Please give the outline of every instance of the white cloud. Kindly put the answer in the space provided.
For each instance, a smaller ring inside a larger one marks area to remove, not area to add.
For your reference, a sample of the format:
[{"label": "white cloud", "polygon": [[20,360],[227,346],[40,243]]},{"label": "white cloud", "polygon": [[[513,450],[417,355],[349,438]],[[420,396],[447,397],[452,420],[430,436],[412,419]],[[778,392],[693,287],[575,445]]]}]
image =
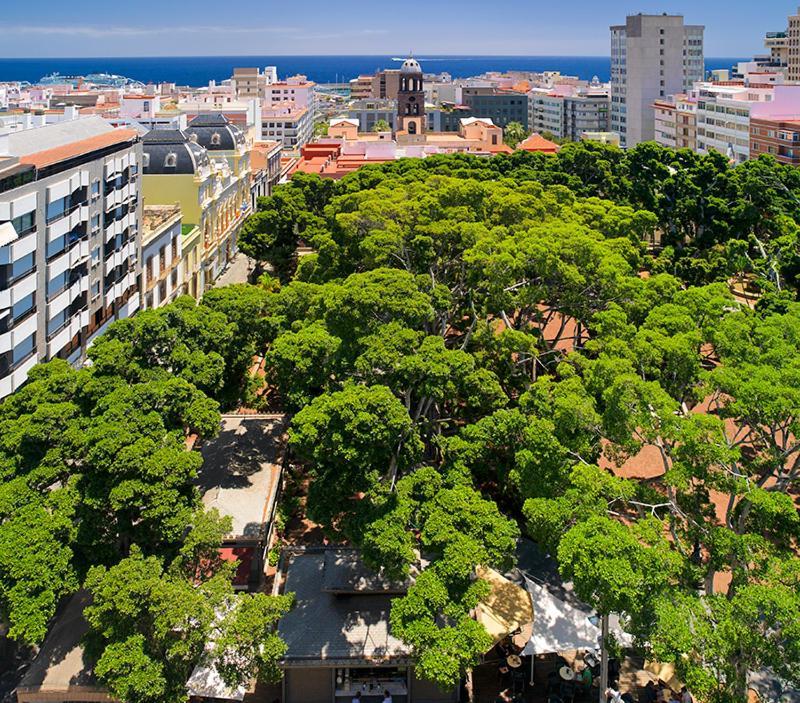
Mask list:
[{"label": "white cloud", "polygon": [[72,26],[66,26],[22,25],[5,28],[4,31],[17,35],[22,34],[46,36],[80,36],[96,38],[131,37],[160,35],[218,33],[223,34],[296,34],[302,30],[295,27],[278,27],[274,26],[244,27],[194,26],[190,25],[170,26],[150,26],[146,27],[132,26],[90,26],[86,25]]}]

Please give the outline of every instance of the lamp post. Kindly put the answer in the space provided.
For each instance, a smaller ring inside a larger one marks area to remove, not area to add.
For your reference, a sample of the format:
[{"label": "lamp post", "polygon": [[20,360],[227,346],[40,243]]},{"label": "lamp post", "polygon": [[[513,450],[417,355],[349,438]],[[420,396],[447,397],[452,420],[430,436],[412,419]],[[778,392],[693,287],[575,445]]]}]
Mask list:
[{"label": "lamp post", "polygon": [[606,643],[609,632],[609,618],[607,614],[601,615],[601,666],[599,692],[599,703],[606,703],[606,697],[605,692],[608,687],[608,670],[609,658]]}]

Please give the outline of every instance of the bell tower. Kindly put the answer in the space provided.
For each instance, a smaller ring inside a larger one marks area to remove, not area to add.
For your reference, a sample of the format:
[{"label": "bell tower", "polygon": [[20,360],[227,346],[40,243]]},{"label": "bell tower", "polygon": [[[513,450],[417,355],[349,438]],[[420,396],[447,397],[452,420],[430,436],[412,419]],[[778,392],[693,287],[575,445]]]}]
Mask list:
[{"label": "bell tower", "polygon": [[400,78],[397,102],[398,109],[397,130],[410,138],[424,134],[426,130],[425,97],[423,86],[423,73],[419,62],[410,55],[403,63],[400,70]]}]

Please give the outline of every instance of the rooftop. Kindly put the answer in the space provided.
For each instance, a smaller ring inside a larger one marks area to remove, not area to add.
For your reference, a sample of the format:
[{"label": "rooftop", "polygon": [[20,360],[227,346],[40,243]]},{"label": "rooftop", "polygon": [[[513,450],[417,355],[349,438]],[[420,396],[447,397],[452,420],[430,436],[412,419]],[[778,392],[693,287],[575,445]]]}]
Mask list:
[{"label": "rooftop", "polygon": [[146,239],[151,233],[155,233],[164,229],[173,223],[176,219],[181,217],[181,208],[179,203],[169,205],[145,205],[143,209],[143,239]]},{"label": "rooftop", "polygon": [[389,619],[392,595],[384,592],[359,592],[357,587],[350,594],[342,596],[324,590],[324,583],[353,583],[353,573],[363,574],[365,568],[354,550],[327,550],[320,553],[306,553],[293,556],[289,561],[284,591],[295,593],[296,600],[295,607],[281,619],[278,630],[288,647],[284,660],[288,666],[321,661],[330,662],[345,661],[351,664],[361,661],[369,662],[404,659],[410,656],[410,649],[390,633]]},{"label": "rooftop", "polygon": [[38,654],[22,680],[19,689],[52,692],[67,691],[76,687],[87,688],[96,688],[97,684],[91,666],[84,661],[81,641],[88,629],[88,625],[83,616],[83,611],[90,603],[90,597],[87,591],[81,591],[74,595],[65,603]]},{"label": "rooftop", "polygon": [[232,536],[250,538],[257,540],[265,536],[270,509],[276,499],[279,482],[283,428],[282,420],[257,416],[228,415],[223,417],[221,431],[216,438],[205,443],[202,449],[204,462],[199,472],[197,482],[204,506],[208,509],[216,508],[222,515],[230,516],[233,520]]}]

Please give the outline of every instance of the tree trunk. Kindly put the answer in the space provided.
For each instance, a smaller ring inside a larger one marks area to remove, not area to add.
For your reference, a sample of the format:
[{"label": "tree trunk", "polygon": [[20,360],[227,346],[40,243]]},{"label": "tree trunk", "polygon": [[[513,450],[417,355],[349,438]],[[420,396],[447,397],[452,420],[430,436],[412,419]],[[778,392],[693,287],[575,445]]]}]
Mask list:
[{"label": "tree trunk", "polygon": [[606,699],[605,692],[608,687],[608,676],[609,654],[606,646],[606,642],[609,634],[609,618],[607,614],[601,615],[601,666],[599,692],[599,703],[606,703]]}]

